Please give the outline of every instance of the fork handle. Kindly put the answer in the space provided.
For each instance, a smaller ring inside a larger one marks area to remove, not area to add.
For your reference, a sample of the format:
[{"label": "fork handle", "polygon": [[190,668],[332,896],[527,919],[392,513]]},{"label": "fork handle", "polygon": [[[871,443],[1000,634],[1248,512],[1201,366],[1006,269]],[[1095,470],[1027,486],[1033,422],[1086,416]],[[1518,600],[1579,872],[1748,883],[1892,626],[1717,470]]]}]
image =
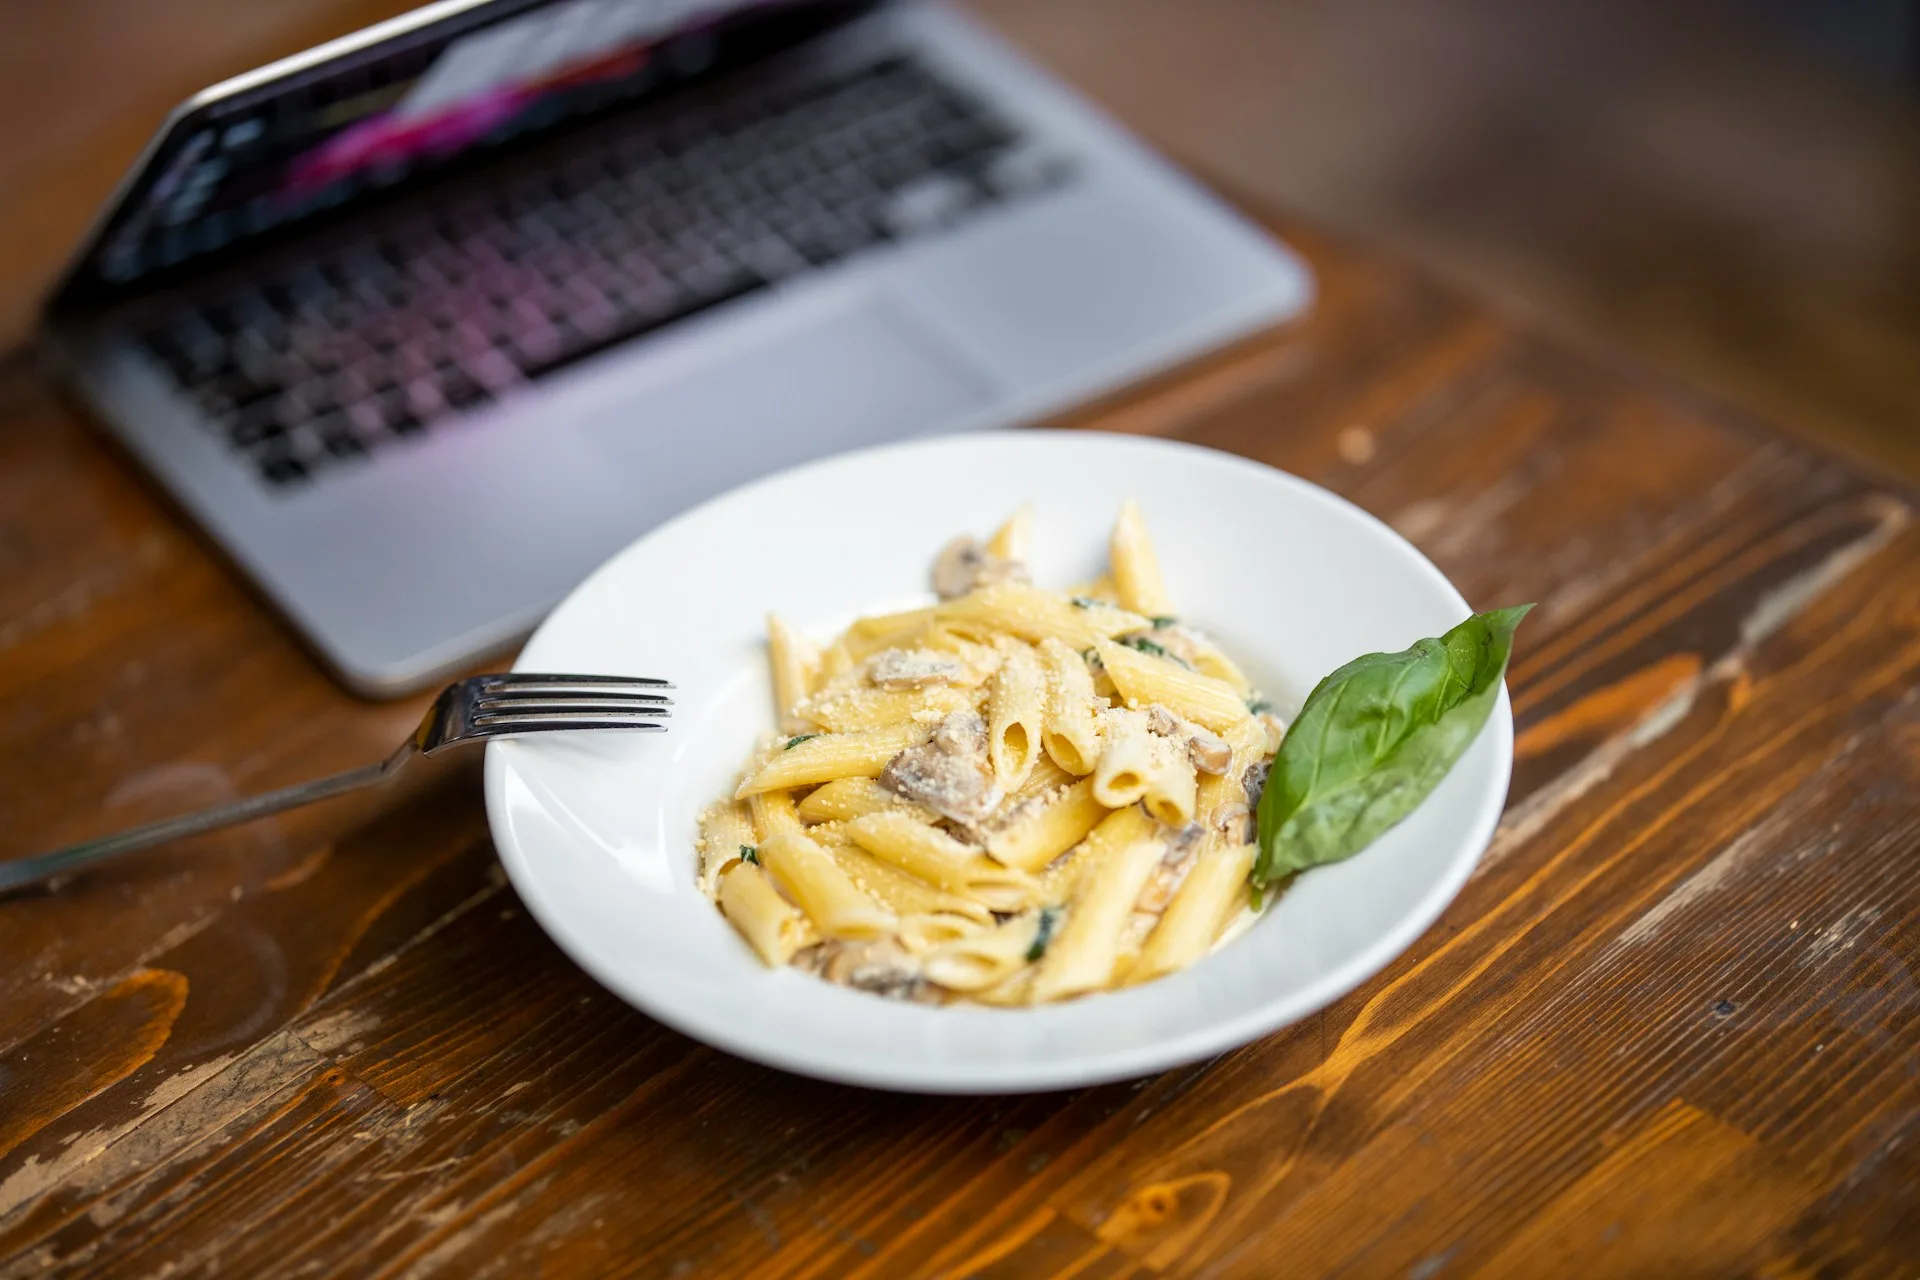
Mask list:
[{"label": "fork handle", "polygon": [[238,824],[375,784],[394,772],[406,757],[403,753],[389,760],[138,827],[123,832],[22,859],[0,862],[0,892],[27,885],[54,875],[163,842]]}]

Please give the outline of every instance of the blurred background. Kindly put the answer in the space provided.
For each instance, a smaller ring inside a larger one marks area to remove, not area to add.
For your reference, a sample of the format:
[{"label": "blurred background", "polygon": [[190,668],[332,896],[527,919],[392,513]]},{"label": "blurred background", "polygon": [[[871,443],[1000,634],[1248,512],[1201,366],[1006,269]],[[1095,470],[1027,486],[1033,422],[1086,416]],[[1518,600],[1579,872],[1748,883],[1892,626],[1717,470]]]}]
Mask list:
[{"label": "blurred background", "polygon": [[[978,0],[973,6],[1010,38],[1231,197],[1305,217],[1338,234],[1387,246],[1564,334],[1647,364],[1911,482],[1920,481],[1920,0],[1451,0],[1443,4],[1410,0]],[[78,237],[71,209],[102,199],[146,137],[130,120],[157,122],[170,104],[203,84],[407,8],[380,0],[0,0],[0,153],[0,218],[19,235],[0,249],[0,298],[33,297]],[[20,305],[0,316],[0,348],[24,338],[31,318]]]}]

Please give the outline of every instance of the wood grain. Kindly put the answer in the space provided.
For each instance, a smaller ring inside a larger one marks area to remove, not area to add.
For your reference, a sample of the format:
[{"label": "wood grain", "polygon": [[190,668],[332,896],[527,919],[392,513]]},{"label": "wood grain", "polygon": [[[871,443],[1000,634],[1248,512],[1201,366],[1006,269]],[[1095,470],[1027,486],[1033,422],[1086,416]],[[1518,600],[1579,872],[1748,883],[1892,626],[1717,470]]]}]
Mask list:
[{"label": "wood grain", "polygon": [[[407,785],[208,838],[0,904],[0,1277],[243,1275],[1025,1276],[1913,1275],[1920,1249],[1920,538],[1911,498],[1629,366],[1566,347],[1376,254],[1280,220],[1320,273],[1321,299],[1311,318],[1072,416],[1074,423],[1184,438],[1281,465],[1351,496],[1417,541],[1477,604],[1539,599],[1511,675],[1519,736],[1512,802],[1491,851],[1444,917],[1381,975],[1316,1016],[1220,1058],[1129,1084],[1027,1097],[952,1099],[880,1094],[784,1077],[699,1046],[629,1010],[572,966],[526,917],[493,860],[470,762]],[[16,357],[0,367],[0,856],[378,756],[411,722],[418,704],[367,705],[334,689],[192,531]]]}]

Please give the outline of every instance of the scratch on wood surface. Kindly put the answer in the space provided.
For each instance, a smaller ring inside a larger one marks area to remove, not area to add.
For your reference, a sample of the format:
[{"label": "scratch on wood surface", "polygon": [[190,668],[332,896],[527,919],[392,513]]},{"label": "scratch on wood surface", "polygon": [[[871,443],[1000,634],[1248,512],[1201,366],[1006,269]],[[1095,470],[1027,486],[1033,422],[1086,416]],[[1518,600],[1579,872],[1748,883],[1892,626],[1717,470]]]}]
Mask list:
[{"label": "scratch on wood surface", "polygon": [[178,1072],[149,1091],[134,1118],[117,1125],[76,1135],[60,1155],[45,1163],[31,1157],[0,1186],[0,1224],[15,1211],[55,1190],[93,1192],[130,1180],[181,1151],[206,1140],[245,1111],[305,1078],[323,1060],[297,1038],[282,1032],[239,1056],[226,1055]]},{"label": "scratch on wood surface", "polygon": [[516,1203],[510,1200],[487,1211],[469,1223],[450,1233],[415,1261],[403,1274],[403,1280],[415,1280],[441,1273],[445,1267],[496,1225],[510,1217],[517,1209]]},{"label": "scratch on wood surface", "polygon": [[1891,541],[1910,522],[1910,508],[1890,495],[1876,494],[1869,499],[1880,520],[1868,534],[1832,552],[1818,564],[1766,592],[1741,623],[1741,648],[1750,649],[1782,628],[1826,591]]},{"label": "scratch on wood surface", "polygon": [[[1703,671],[1677,684],[1670,694],[1622,732],[1600,744],[1587,757],[1510,809],[1473,875],[1479,877],[1533,837],[1555,817],[1606,780],[1633,753],[1659,740],[1685,720],[1703,690],[1712,685],[1743,678],[1748,655],[1889,543],[1910,522],[1910,510],[1902,503],[1885,495],[1871,495],[1879,520],[1868,532],[1832,552],[1817,564],[1765,593],[1742,621],[1737,642]],[[1522,737],[1543,732],[1542,726],[1533,726]]]},{"label": "scratch on wood surface", "polygon": [[297,1033],[306,1044],[320,1054],[332,1054],[341,1050],[356,1051],[366,1035],[381,1025],[381,1018],[374,1012],[349,1008],[338,1012],[322,1015],[306,1022]]},{"label": "scratch on wood surface", "polygon": [[15,1209],[70,1181],[75,1174],[107,1153],[117,1143],[138,1128],[145,1121],[180,1100],[233,1060],[227,1055],[176,1073],[151,1090],[134,1119],[116,1126],[86,1132],[69,1139],[63,1151],[44,1164],[37,1155],[29,1155],[13,1173],[0,1183],[0,1223],[4,1221]]},{"label": "scratch on wood surface", "polygon": [[1682,682],[1631,726],[1600,744],[1581,761],[1510,809],[1502,820],[1494,838],[1474,870],[1472,878],[1478,878],[1537,835],[1560,814],[1610,778],[1629,756],[1654,742],[1680,724],[1691,711],[1703,686],[1703,677],[1697,673]]},{"label": "scratch on wood surface", "polygon": [[1771,855],[1779,838],[1795,817],[1787,810],[1775,809],[1751,826],[1710,861],[1684,880],[1643,914],[1625,927],[1595,962],[1603,965],[1611,954],[1651,941],[1658,936],[1665,922],[1693,902],[1710,894],[1725,884],[1750,861]]},{"label": "scratch on wood surface", "polygon": [[164,562],[168,548],[167,539],[150,533],[134,545],[124,561],[94,571],[71,582],[53,596],[26,607],[23,611],[0,625],[0,652],[64,623],[82,618],[98,603],[115,594],[131,581]]},{"label": "scratch on wood surface", "polygon": [[1851,950],[1868,936],[1871,925],[1879,918],[1881,911],[1877,905],[1862,903],[1850,909],[1837,921],[1813,934],[1800,961],[1803,966],[1816,966],[1845,951]]}]

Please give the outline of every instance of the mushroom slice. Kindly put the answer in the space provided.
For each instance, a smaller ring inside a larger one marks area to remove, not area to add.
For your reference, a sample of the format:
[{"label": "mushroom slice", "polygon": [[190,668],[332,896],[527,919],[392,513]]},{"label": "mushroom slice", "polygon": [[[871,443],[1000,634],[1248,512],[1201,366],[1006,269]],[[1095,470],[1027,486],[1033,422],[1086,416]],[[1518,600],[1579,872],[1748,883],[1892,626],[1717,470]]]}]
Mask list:
[{"label": "mushroom slice", "polygon": [[882,787],[895,794],[914,801],[955,822],[966,825],[977,824],[991,812],[1002,798],[988,762],[986,723],[977,711],[967,709],[952,712],[938,725],[926,743],[900,751],[885,767],[879,780]]},{"label": "mushroom slice", "polygon": [[962,535],[948,542],[937,555],[931,579],[935,590],[942,601],[962,596],[980,587],[1002,582],[1030,582],[1030,577],[1024,562],[992,555],[972,536]]},{"label": "mushroom slice", "polygon": [[1207,729],[1177,716],[1162,704],[1154,703],[1147,708],[1149,730],[1159,736],[1185,742],[1191,762],[1198,771],[1216,776],[1225,774],[1231,764],[1232,748],[1225,740]]}]

